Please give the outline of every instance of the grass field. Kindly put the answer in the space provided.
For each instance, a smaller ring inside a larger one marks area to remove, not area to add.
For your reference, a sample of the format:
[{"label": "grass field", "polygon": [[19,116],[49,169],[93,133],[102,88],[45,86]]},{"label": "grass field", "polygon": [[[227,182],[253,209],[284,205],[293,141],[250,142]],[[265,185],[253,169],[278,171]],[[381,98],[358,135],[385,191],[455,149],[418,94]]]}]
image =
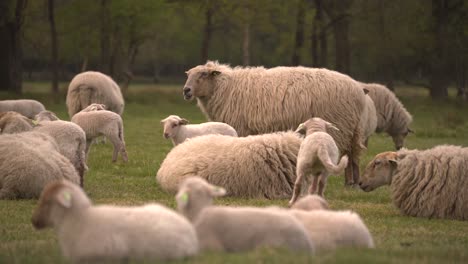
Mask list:
[{"label": "grass field", "polygon": [[[367,224],[375,240],[376,250],[341,250],[334,252],[321,253],[312,257],[284,251],[270,250],[260,250],[244,254],[219,254],[207,253],[181,262],[194,263],[304,263],[308,262],[329,263],[468,263],[468,222],[417,218],[402,216],[392,204],[388,187],[384,187],[370,193],[343,187],[344,177],[330,177],[326,193],[326,197],[333,209],[350,209],[359,213]],[[112,148],[110,144],[93,145],[91,151],[88,165],[90,169],[85,178],[85,190],[96,204],[138,205],[150,202],[158,202],[171,207],[175,206],[173,195],[165,192],[156,184],[155,175],[166,154],[170,151],[172,145],[170,141],[163,139],[160,120],[170,114],[175,114],[185,117],[195,123],[206,120],[195,104],[184,101],[181,95],[181,85],[141,85],[132,85],[127,96],[124,117],[125,133],[129,162],[124,165],[120,160],[116,164],[111,163]],[[452,144],[468,146],[468,104],[461,105],[454,100],[449,102],[433,102],[428,98],[425,90],[407,87],[397,87],[397,93],[414,117],[413,127],[417,134],[410,135],[407,141],[407,147],[424,149],[440,144]],[[36,204],[36,200],[23,200],[19,201],[0,201],[0,263],[66,263],[62,256],[53,230],[39,232],[33,229],[30,220],[33,209]],[[38,99],[63,119],[68,119],[64,95],[59,104],[53,103],[46,91],[48,84],[34,83],[26,83],[24,97]],[[377,153],[393,149],[392,139],[384,135],[374,135],[371,139],[367,153],[361,158],[361,169]],[[273,205],[285,206],[288,200],[251,200],[232,198],[218,200],[219,204],[264,206]],[[12,94],[0,93],[0,99],[15,98]],[[67,84],[61,84],[63,93]]]}]

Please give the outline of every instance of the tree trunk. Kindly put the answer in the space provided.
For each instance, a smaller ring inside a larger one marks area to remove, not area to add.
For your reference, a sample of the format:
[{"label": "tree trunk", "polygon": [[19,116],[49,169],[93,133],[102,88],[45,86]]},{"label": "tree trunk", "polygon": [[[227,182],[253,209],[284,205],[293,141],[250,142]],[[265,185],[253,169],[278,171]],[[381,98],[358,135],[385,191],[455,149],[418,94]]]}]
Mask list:
[{"label": "tree trunk", "polygon": [[325,25],[325,21],[323,5],[322,0],[317,0],[315,1],[317,13],[316,16],[318,21],[319,39],[318,57],[317,66],[320,67],[327,67],[327,62],[328,64],[327,58],[328,50],[327,35],[327,31]]},{"label": "tree trunk", "polygon": [[101,22],[100,27],[100,69],[102,73],[111,74],[111,50],[110,46],[111,34],[111,29],[110,6],[109,8],[110,3],[109,0],[100,0],[100,18]]},{"label": "tree trunk", "polygon": [[245,9],[245,21],[243,27],[243,44],[242,48],[243,54],[243,65],[246,66],[250,65],[250,15],[250,10],[248,6],[246,4]]},{"label": "tree trunk", "polygon": [[304,31],[305,9],[305,1],[303,0],[299,0],[296,21],[296,26],[295,43],[293,51],[293,53],[291,61],[292,65],[296,66],[300,64],[301,62],[301,52],[304,41]]},{"label": "tree trunk", "polygon": [[205,15],[205,20],[204,31],[201,50],[201,61],[204,65],[208,59],[208,55],[210,43],[211,40],[213,27],[212,22],[212,17],[214,12],[213,7],[214,6],[210,5],[206,8]]},{"label": "tree trunk", "polygon": [[390,50],[391,37],[387,31],[385,20],[385,0],[379,0],[379,13],[378,17],[379,21],[379,26],[380,38],[382,50],[381,59],[383,60],[379,63],[382,68],[381,71],[383,75],[383,80],[389,89],[393,91],[394,89],[394,68],[392,50]]},{"label": "tree trunk", "polygon": [[51,38],[51,62],[52,84],[52,92],[54,95],[58,95],[59,90],[58,81],[58,45],[56,28],[55,24],[54,5],[54,0],[48,0],[48,17],[50,26]]},{"label": "tree trunk", "polygon": [[333,27],[335,39],[335,60],[336,64],[335,66],[337,71],[342,73],[349,74],[350,72],[350,54],[349,31],[349,19],[346,14],[342,18],[335,22]]},{"label": "tree trunk", "polygon": [[463,56],[461,59],[459,58],[456,59],[456,66],[455,64],[456,70],[456,78],[457,98],[458,98],[462,100],[467,100],[467,89],[468,79],[467,81],[468,73],[468,69],[466,61],[464,61]]}]

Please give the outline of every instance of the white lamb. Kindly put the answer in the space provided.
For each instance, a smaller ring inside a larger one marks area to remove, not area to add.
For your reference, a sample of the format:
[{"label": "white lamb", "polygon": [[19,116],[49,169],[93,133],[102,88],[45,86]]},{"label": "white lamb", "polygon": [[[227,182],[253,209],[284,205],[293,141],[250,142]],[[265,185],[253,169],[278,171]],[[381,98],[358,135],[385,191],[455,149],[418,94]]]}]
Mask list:
[{"label": "white lamb", "polygon": [[200,177],[188,177],[181,185],[178,193],[176,196],[178,210],[188,218],[193,224],[197,232],[201,250],[236,252],[251,250],[260,247],[280,247],[287,248],[291,250],[302,250],[310,252],[314,252],[314,246],[301,223],[285,210],[279,210],[268,208],[240,207],[212,206],[213,198],[225,195],[225,189],[210,184]]},{"label": "white lamb", "polygon": [[221,122],[209,122],[198,124],[187,125],[189,121],[176,115],[171,115],[166,118],[160,121],[164,128],[164,136],[167,140],[170,138],[175,146],[181,143],[187,139],[199,136],[211,134],[217,134],[230,136],[237,137],[237,133],[235,129],[229,125]]},{"label": "white lamb", "polygon": [[320,118],[312,118],[300,125],[296,131],[306,130],[306,136],[300,147],[297,160],[296,173],[297,177],[295,183],[292,197],[289,203],[291,206],[297,199],[301,191],[301,187],[304,179],[308,184],[310,180],[309,175],[313,175],[313,181],[309,189],[309,194],[313,194],[318,188],[318,195],[323,196],[329,174],[337,174],[343,171],[347,165],[349,159],[346,155],[342,157],[338,164],[339,156],[339,150],[333,138],[326,132],[328,128],[339,130],[334,125]]},{"label": "white lamb", "polygon": [[114,148],[112,160],[113,162],[117,161],[118,153],[120,153],[124,162],[128,162],[128,158],[125,146],[123,126],[123,121],[120,115],[110,111],[102,110],[103,106],[102,104],[92,104],[87,107],[73,116],[71,120],[72,122],[77,124],[85,131],[87,143],[86,146],[86,155],[89,155],[89,150],[93,140],[94,139],[100,136],[105,136],[113,144]]},{"label": "white lamb", "polygon": [[48,185],[42,193],[36,209],[32,218],[32,223],[36,229],[42,229],[48,227],[53,227],[57,234],[59,243],[64,256],[75,262],[114,260],[141,259],[157,259],[162,260],[183,258],[194,255],[198,252],[198,242],[196,233],[192,225],[181,215],[159,204],[149,204],[137,207],[95,206],[81,189],[76,185],[67,181],[59,181]]}]

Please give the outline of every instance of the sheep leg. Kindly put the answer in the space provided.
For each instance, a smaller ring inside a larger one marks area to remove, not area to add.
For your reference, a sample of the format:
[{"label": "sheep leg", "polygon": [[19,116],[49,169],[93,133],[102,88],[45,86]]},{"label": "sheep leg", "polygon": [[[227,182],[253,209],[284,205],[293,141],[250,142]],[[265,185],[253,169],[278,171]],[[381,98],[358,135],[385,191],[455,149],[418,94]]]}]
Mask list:
[{"label": "sheep leg", "polygon": [[86,140],[85,155],[85,159],[86,163],[87,163],[90,150],[91,145],[92,143],[92,139],[88,139]]},{"label": "sheep leg", "polygon": [[354,186],[359,188],[358,184],[359,182],[360,176],[360,172],[359,163],[353,160],[352,162],[353,164],[353,180]]},{"label": "sheep leg", "polygon": [[112,134],[107,136],[109,140],[110,140],[114,147],[113,153],[112,162],[116,162],[118,157],[118,154],[122,147],[122,143],[117,135]]},{"label": "sheep leg", "polygon": [[297,174],[296,180],[294,185],[293,194],[293,195],[290,201],[289,202],[289,206],[292,206],[294,203],[298,198],[301,191],[302,183],[302,179],[304,175],[305,174],[301,171],[303,170],[299,170]]},{"label": "sheep leg", "polygon": [[313,194],[315,193],[317,189],[317,185],[319,177],[318,176],[314,176],[313,179],[313,181],[310,187],[309,188],[308,192],[309,194]]},{"label": "sheep leg", "polygon": [[[345,186],[352,186],[354,184],[353,179],[354,170],[353,165],[356,163],[352,162],[348,162],[348,164],[345,170]],[[348,155],[348,157],[353,157],[349,155]]]},{"label": "sheep leg", "polygon": [[10,189],[6,188],[2,188],[0,191],[0,200],[4,199],[7,200],[12,200],[17,198],[17,196],[15,192]]},{"label": "sheep leg", "polygon": [[324,172],[320,177],[320,179],[318,185],[319,185],[318,188],[318,195],[322,197],[324,197],[324,193],[327,181],[327,176]]},{"label": "sheep leg", "polygon": [[128,162],[128,156],[126,150],[125,145],[123,142],[121,145],[120,151],[122,158],[124,162]]}]

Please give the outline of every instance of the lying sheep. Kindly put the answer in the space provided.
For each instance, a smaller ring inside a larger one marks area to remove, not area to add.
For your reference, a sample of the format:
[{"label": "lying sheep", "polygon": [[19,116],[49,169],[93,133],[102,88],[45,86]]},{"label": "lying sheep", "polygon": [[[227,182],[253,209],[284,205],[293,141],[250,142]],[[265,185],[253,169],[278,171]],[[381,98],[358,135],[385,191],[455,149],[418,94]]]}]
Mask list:
[{"label": "lying sheep", "polygon": [[19,133],[33,129],[33,121],[19,113],[11,111],[7,111],[9,112],[1,112],[0,115],[0,134],[8,134]]},{"label": "lying sheep", "polygon": [[200,244],[201,250],[236,252],[251,250],[261,247],[281,247],[296,251],[301,250],[312,252],[314,251],[313,243],[307,235],[303,225],[286,211],[273,210],[268,208],[240,207],[212,206],[213,198],[225,195],[225,189],[210,184],[198,177],[189,177],[181,185],[176,197],[178,210],[188,218],[193,224],[196,230]]},{"label": "lying sheep", "polygon": [[403,214],[411,216],[434,218],[445,218],[463,220],[468,220],[468,148],[447,145],[443,145],[426,150],[411,150],[403,149],[396,152],[386,152],[378,154],[367,166],[364,176],[359,184],[363,191],[369,192],[383,185],[390,185],[394,204],[398,207]]},{"label": "lying sheep", "polygon": [[49,183],[56,180],[66,179],[78,184],[80,179],[78,175],[70,161],[58,152],[58,147],[54,140],[49,136],[42,133],[34,132],[19,133],[21,134],[4,135],[0,136],[0,199],[25,199],[38,198],[43,188]]},{"label": "lying sheep", "polygon": [[77,124],[85,131],[87,143],[86,146],[86,155],[88,155],[92,140],[100,136],[104,136],[110,140],[114,147],[112,161],[116,162],[119,153],[120,153],[124,162],[128,162],[128,158],[125,146],[123,126],[122,118],[117,114],[113,112],[105,110],[99,110],[102,105],[92,104],[72,117],[71,121]]},{"label": "lying sheep", "polygon": [[72,80],[69,85],[66,100],[68,111],[70,118],[74,115],[93,103],[102,104],[106,104],[107,109],[120,115],[122,115],[124,108],[124,100],[120,88],[111,77],[99,72],[87,71],[76,75]]},{"label": "lying sheep", "polygon": [[299,199],[293,204],[292,203],[291,209],[295,209],[307,211],[318,210],[328,210],[329,208],[328,202],[320,196],[316,195],[307,195]]},{"label": "lying sheep", "polygon": [[361,128],[362,126],[363,136],[363,143],[367,148],[369,137],[376,131],[377,125],[377,115],[375,106],[373,101],[369,95],[366,95],[366,104],[363,113],[363,117],[360,122]]},{"label": "lying sheep", "polygon": [[301,222],[307,231],[309,236],[314,243],[318,251],[325,250],[332,250],[343,247],[353,247],[374,248],[374,244],[373,239],[368,229],[358,214],[350,211],[334,211],[324,210],[324,207],[315,207],[317,208],[304,207],[305,204],[313,203],[317,204],[322,202],[318,196],[308,196],[298,200],[289,212]]},{"label": "lying sheep", "polygon": [[152,259],[166,260],[183,258],[194,255],[198,252],[198,242],[196,233],[193,227],[184,217],[169,209],[159,204],[150,204],[136,207],[94,206],[86,195],[79,187],[68,181],[58,181],[47,186],[42,193],[32,218],[32,223],[36,229],[51,227],[55,229],[63,255],[75,262],[95,261],[98,263],[105,260]]},{"label": "lying sheep", "polygon": [[337,174],[342,172],[347,165],[348,159],[346,155],[339,160],[339,151],[332,137],[327,133],[327,129],[333,129],[338,130],[334,125],[320,118],[311,118],[299,126],[297,131],[306,130],[306,136],[300,147],[297,160],[296,174],[297,176],[294,186],[293,195],[289,203],[290,206],[296,201],[299,196],[303,182],[310,183],[310,176],[314,177],[309,189],[309,194],[313,194],[317,191],[318,195],[323,196],[329,174]]},{"label": "lying sheep", "polygon": [[280,132],[271,134],[243,137],[235,137],[220,135],[208,135],[196,137],[174,147],[168,154],[158,170],[156,178],[163,189],[167,191],[176,192],[181,182],[190,175],[202,177],[211,183],[226,188],[228,195],[249,198],[259,198],[278,199],[291,197],[295,176],[297,154],[302,140],[296,132]]},{"label": "lying sheep", "polygon": [[208,122],[200,124],[187,125],[189,121],[176,115],[171,115],[166,118],[160,121],[164,128],[164,136],[167,140],[170,138],[175,146],[181,143],[187,139],[192,138],[198,136],[212,134],[217,134],[230,136],[237,137],[237,133],[234,128],[224,123],[218,122]]},{"label": "lying sheep", "polygon": [[36,122],[47,121],[53,121],[60,120],[53,112],[49,111],[45,110],[47,111],[42,111],[36,115],[35,114],[34,120],[35,118]]},{"label": "lying sheep", "polygon": [[21,99],[17,100],[0,100],[0,112],[2,112],[13,111],[21,114],[31,119],[33,119],[35,115],[39,113],[40,112],[45,110],[45,108],[43,104],[35,100],[25,99]]},{"label": "lying sheep", "polygon": [[374,103],[378,119],[376,131],[377,133],[386,132],[392,137],[396,149],[399,149],[403,147],[406,136],[413,131],[409,127],[412,121],[412,117],[395,95],[395,94],[386,87],[382,85],[373,83],[367,84],[361,83],[363,87],[369,91],[368,96],[370,96]]}]

